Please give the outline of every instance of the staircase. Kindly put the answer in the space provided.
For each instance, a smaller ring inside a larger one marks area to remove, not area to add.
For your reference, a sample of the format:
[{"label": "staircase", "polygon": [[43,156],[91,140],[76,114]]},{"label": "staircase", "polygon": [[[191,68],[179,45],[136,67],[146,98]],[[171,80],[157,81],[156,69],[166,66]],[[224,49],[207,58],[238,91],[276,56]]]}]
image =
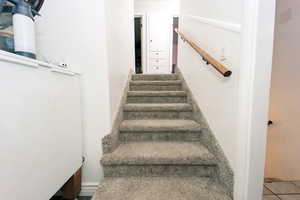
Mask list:
[{"label": "staircase", "polygon": [[105,179],[100,185],[92,200],[231,200],[219,182],[215,180],[219,171],[218,160],[203,144],[201,139],[203,128],[201,124],[194,121],[193,108],[192,104],[188,103],[188,98],[187,93],[183,88],[182,82],[176,73],[171,75],[133,75],[130,82],[125,105],[122,108],[122,120],[118,126],[117,143],[116,147],[110,152],[105,152],[101,162],[103,166]]}]

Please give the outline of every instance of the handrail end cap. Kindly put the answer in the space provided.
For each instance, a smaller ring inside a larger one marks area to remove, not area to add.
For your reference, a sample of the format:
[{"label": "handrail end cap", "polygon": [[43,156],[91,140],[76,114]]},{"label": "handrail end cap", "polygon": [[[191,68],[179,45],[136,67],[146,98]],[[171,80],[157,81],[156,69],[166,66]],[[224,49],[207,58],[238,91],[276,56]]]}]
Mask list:
[{"label": "handrail end cap", "polygon": [[232,75],[232,71],[227,71],[223,74],[224,76],[225,77],[230,77]]}]

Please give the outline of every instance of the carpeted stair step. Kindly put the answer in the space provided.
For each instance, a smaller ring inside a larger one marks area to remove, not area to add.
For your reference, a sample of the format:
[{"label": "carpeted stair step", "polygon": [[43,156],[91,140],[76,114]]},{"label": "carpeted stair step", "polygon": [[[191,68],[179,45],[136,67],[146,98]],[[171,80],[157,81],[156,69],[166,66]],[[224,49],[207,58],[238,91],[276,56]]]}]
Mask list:
[{"label": "carpeted stair step", "polygon": [[133,178],[105,178],[103,182],[100,185],[92,199],[93,200],[232,200],[221,191],[223,190],[213,189],[215,190],[210,189],[210,179],[206,178],[184,177],[147,177],[137,178],[131,177]]},{"label": "carpeted stair step", "polygon": [[124,118],[127,119],[192,119],[192,107],[190,104],[178,103],[170,103],[168,104],[126,104],[124,107]]},{"label": "carpeted stair step", "polygon": [[186,92],[182,91],[129,91],[128,94],[127,99],[127,103],[186,103],[187,101],[187,96]]},{"label": "carpeted stair step", "polygon": [[175,80],[179,80],[178,75],[176,74],[153,74],[151,75],[133,75],[132,78],[133,81],[166,81]]},{"label": "carpeted stair step", "polygon": [[104,173],[105,177],[129,177],[133,176],[135,177],[139,176],[144,177],[169,176],[180,176],[187,177],[191,176],[196,177],[208,177],[215,173],[216,173],[216,161],[214,156],[203,146],[199,143],[175,142],[134,142],[130,143],[121,144],[115,151],[109,154],[105,154],[102,159],[101,162],[104,168]]},{"label": "carpeted stair step", "polygon": [[182,90],[182,84],[180,80],[176,80],[174,81],[131,81],[130,84],[130,90],[133,91],[178,91]]},{"label": "carpeted stair step", "polygon": [[200,124],[192,120],[126,120],[121,123],[120,128],[120,139],[122,142],[139,141],[184,141],[182,142],[189,141],[200,141],[201,136],[202,128]]},{"label": "carpeted stair step", "polygon": [[116,121],[119,124],[118,131],[106,137],[103,142],[105,153],[101,159],[101,163],[103,167],[104,178],[92,200],[207,200],[232,200],[227,194],[231,195],[232,191],[227,189],[227,180],[222,189],[218,183],[219,178],[227,177],[217,158],[210,152],[202,142],[206,139],[210,139],[203,134],[205,130],[202,122],[198,123],[194,121],[193,108],[188,98],[187,91],[183,87],[182,82],[178,75],[174,74],[157,74],[153,75],[133,75],[128,88],[126,104],[122,106],[123,110],[119,117],[123,121]]}]

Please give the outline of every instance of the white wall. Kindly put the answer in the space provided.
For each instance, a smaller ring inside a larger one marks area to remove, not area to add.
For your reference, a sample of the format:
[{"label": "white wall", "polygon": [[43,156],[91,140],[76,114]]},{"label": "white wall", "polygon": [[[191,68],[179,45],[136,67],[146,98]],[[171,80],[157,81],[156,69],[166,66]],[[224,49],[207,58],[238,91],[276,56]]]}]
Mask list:
[{"label": "white wall", "polygon": [[67,0],[63,1],[57,0],[45,1],[45,4],[41,11],[42,17],[37,20],[37,35],[38,53],[55,61],[63,60],[64,62],[68,63],[71,69],[82,72],[82,95],[83,117],[83,124],[84,136],[83,140],[84,154],[86,158],[86,162],[83,169],[83,186],[96,186],[102,176],[102,172],[99,161],[102,153],[101,138],[108,134],[110,130],[111,119],[109,89],[109,77],[107,51],[106,48],[105,0],[94,0],[87,3],[83,0]]},{"label": "white wall", "polygon": [[[42,16],[40,17],[36,17],[36,24],[37,56],[39,60],[48,61],[55,63],[63,62],[68,63],[70,67],[74,70],[81,71],[81,66],[77,64],[73,65],[74,61],[74,52],[81,51],[80,40],[85,39],[79,37],[81,31],[85,31],[83,29],[84,23],[79,23],[79,21],[76,21],[78,14],[84,14],[81,12],[73,15],[77,10],[78,5],[80,2],[80,0],[73,1],[71,0],[60,1],[55,0],[53,1],[45,1],[45,2],[40,12]],[[60,6],[58,6],[58,1]]]},{"label": "white wall", "polygon": [[112,122],[113,122],[116,116],[124,91],[125,86],[127,81],[130,69],[133,70],[135,65],[134,60],[134,5],[133,0],[106,0],[106,7],[105,11],[106,15],[107,39],[108,58],[109,68],[109,82],[111,118]]},{"label": "white wall", "polygon": [[182,0],[181,5],[181,15],[180,28],[187,36],[233,71],[232,77],[225,79],[211,67],[205,65],[199,56],[186,44],[180,43],[179,52],[179,65],[207,120],[231,164],[235,175],[235,183],[234,198],[240,200],[262,199],[263,168],[265,156],[266,128],[271,68],[272,57],[275,4],[273,0],[262,1],[258,0],[249,1],[245,0],[213,1],[196,0],[186,1]]},{"label": "white wall", "polygon": [[29,62],[22,64],[18,64],[2,61],[2,55],[0,55],[0,86],[1,92],[0,96],[1,100],[0,107],[1,111],[0,130],[1,135],[0,148],[1,169],[0,171],[1,199],[8,197],[12,200],[24,199],[39,200],[47,200],[79,169],[82,163],[82,149],[81,145],[82,137],[82,124],[80,90],[80,76],[53,72],[50,68],[40,67],[38,68],[32,67],[36,64]]},{"label": "white wall", "polygon": [[141,14],[148,13],[162,13],[166,14],[166,13],[174,15],[178,15],[180,12],[180,0],[134,0],[134,12],[137,13]]},{"label": "white wall", "polygon": [[37,33],[38,53],[52,61],[62,61],[68,63],[71,68],[82,73],[83,106],[84,128],[84,138],[83,142],[86,161],[83,172],[83,186],[90,187],[94,187],[103,177],[102,170],[99,162],[102,152],[101,138],[110,133],[111,125],[116,115],[129,73],[129,70],[134,68],[134,50],[133,0],[122,1],[112,0],[94,0],[88,3],[83,0],[68,0],[62,2],[58,0],[51,1],[45,1],[45,4],[41,11],[43,17],[38,19],[37,24]]},{"label": "white wall", "polygon": [[179,49],[179,61],[178,65],[182,71],[191,89],[211,128],[223,149],[233,169],[236,169],[237,133],[237,99],[238,91],[240,46],[241,34],[240,36],[242,0],[236,0],[226,1],[226,4],[219,1],[205,1],[193,0],[191,1],[181,1],[181,16],[179,28],[188,38],[199,44],[199,46],[219,60],[223,58],[227,59],[223,62],[233,73],[232,77],[228,78],[223,78],[215,69],[205,64],[200,56],[188,45],[180,40]]},{"label": "white wall", "polygon": [[299,142],[300,138],[299,131],[300,127],[299,120],[300,107],[299,109],[300,96],[299,89],[300,81],[299,76],[300,70],[299,68],[300,62],[297,58],[300,50],[299,43],[300,19],[300,15],[298,11],[300,8],[300,2],[296,0],[277,0],[277,8],[275,32],[273,66],[271,95],[270,104],[270,120],[274,120],[274,125],[270,127],[268,135],[267,161],[266,166],[266,177],[279,178],[285,180],[300,180],[300,168],[299,164],[300,160],[299,153]]}]

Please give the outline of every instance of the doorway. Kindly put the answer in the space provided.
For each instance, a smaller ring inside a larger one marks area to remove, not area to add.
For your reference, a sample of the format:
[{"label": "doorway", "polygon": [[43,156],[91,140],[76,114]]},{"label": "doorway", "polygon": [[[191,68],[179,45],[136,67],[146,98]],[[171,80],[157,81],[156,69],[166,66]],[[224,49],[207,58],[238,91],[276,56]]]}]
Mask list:
[{"label": "doorway", "polygon": [[269,120],[269,127],[267,141],[264,193],[265,197],[269,196],[274,196],[274,199],[300,199],[300,168],[299,164],[300,160],[299,153],[300,149],[299,144],[300,137],[299,132],[300,127],[299,120],[300,106],[299,108],[300,96],[299,87],[300,81],[298,75],[300,62],[296,59],[300,51],[299,42],[300,42],[299,35],[300,15],[298,11],[300,8],[300,2],[291,0],[276,0],[276,16],[273,61],[270,102]]},{"label": "doorway", "polygon": [[143,64],[142,66],[143,60],[142,43],[143,37],[142,39],[143,17],[141,16],[135,16],[134,18],[134,22],[135,40],[135,68],[136,74],[142,74],[143,72]]},{"label": "doorway", "polygon": [[177,66],[178,60],[178,35],[175,30],[179,28],[179,17],[173,17],[173,34],[172,51],[172,73],[175,73],[175,70]]}]

